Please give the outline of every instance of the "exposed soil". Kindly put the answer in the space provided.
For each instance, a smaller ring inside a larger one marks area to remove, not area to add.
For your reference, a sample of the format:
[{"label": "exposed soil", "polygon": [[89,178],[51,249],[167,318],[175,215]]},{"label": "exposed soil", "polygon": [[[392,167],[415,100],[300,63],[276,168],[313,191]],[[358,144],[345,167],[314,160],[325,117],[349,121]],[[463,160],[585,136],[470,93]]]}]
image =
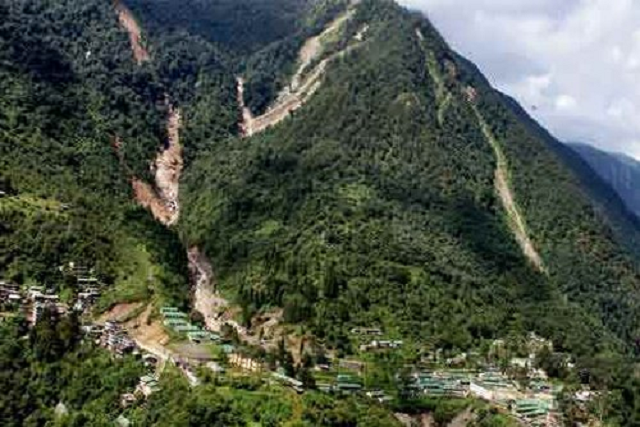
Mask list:
[{"label": "exposed soil", "polygon": [[543,270],[543,264],[540,256],[534,247],[532,242],[526,231],[526,228],[523,219],[515,202],[507,180],[506,171],[502,168],[498,167],[495,172],[495,186],[510,221],[513,233],[524,254],[534,265],[539,270]]},{"label": "exposed soil", "polygon": [[238,104],[240,108],[241,114],[241,122],[240,124],[241,134],[244,138],[253,135],[253,131],[252,126],[254,118],[250,109],[246,105],[244,99],[245,88],[244,83],[244,79],[240,77],[237,77],[237,98]]},{"label": "exposed soil", "polygon": [[[150,210],[155,218],[167,226],[174,225],[179,217],[179,181],[183,167],[182,148],[180,141],[181,115],[179,110],[174,108],[167,96],[165,103],[168,110],[166,127],[167,137],[151,168],[155,179],[154,187],[134,176],[131,180],[135,198],[140,205]],[[114,0],[114,7],[118,15],[121,26],[127,31],[130,37],[131,47],[134,57],[138,64],[150,59],[149,53],[142,44],[141,30],[130,10],[119,0]],[[120,150],[123,141],[116,137],[113,143],[115,149],[122,163],[124,163]]]},{"label": "exposed soil", "polygon": [[219,332],[224,324],[223,313],[228,309],[228,302],[219,296],[214,288],[213,270],[211,264],[202,251],[197,247],[193,247],[188,250],[189,266],[192,280],[195,284],[194,303],[194,309],[202,314],[205,320],[205,324],[209,330]]},{"label": "exposed soil", "polygon": [[181,126],[181,116],[180,111],[169,105],[169,110],[167,122],[167,140],[164,148],[157,156],[153,167],[155,179],[155,185],[159,199],[159,203],[164,204],[165,218],[162,222],[166,225],[174,225],[177,221],[179,217],[179,183],[183,167],[182,147],[180,143],[179,134]]},{"label": "exposed soil", "polygon": [[132,338],[140,348],[162,359],[166,359],[171,357],[171,353],[164,347],[169,341],[169,337],[166,333],[163,326],[159,320],[151,321],[150,317],[153,310],[152,305],[148,305],[144,312],[135,318],[125,323],[124,326]]},{"label": "exposed soil", "polygon": [[528,233],[524,218],[516,202],[512,191],[509,184],[509,171],[506,158],[499,143],[490,130],[477,108],[474,108],[485,137],[493,149],[496,157],[495,184],[496,191],[507,214],[508,222],[509,226],[526,258],[533,264],[536,269],[542,272],[546,272],[542,259],[536,249]]},{"label": "exposed soil", "polygon": [[150,55],[142,43],[142,33],[140,28],[132,13],[121,0],[114,0],[114,7],[118,16],[121,26],[128,32],[134,57],[137,63],[140,64],[150,59]]},{"label": "exposed soil", "polygon": [[136,201],[143,207],[149,209],[155,219],[165,224],[171,223],[172,215],[164,202],[152,186],[136,178],[133,178],[131,183]]},{"label": "exposed soil", "polygon": [[324,50],[323,40],[340,29],[345,22],[353,15],[354,11],[351,9],[335,19],[321,34],[307,40],[300,50],[298,57],[298,67],[291,80],[290,84],[279,93],[275,102],[267,110],[264,114],[254,117],[244,103],[244,82],[242,78],[237,78],[238,102],[241,109],[242,121],[240,126],[244,137],[249,137],[277,124],[288,117],[295,111],[304,105],[308,100],[321,86],[321,79],[325,72],[328,64],[332,61],[344,55],[359,45],[364,39],[368,26],[364,26],[354,38],[355,42],[346,48],[323,59],[309,71],[312,63],[320,58]]},{"label": "exposed soil", "polygon": [[[155,179],[155,185],[153,186],[133,176],[130,180],[136,201],[142,206],[150,210],[155,219],[168,226],[174,225],[179,217],[179,182],[183,167],[182,152],[182,147],[179,140],[179,131],[181,124],[180,111],[169,106],[169,112],[167,120],[167,139],[166,143],[158,154],[151,168]],[[120,140],[116,138],[116,148]]]},{"label": "exposed soil", "polygon": [[103,323],[109,320],[113,320],[119,322],[123,321],[127,319],[136,311],[143,307],[143,303],[124,303],[122,304],[118,304],[113,307],[108,311],[102,314],[98,319],[98,323]]},{"label": "exposed soil", "polygon": [[467,408],[466,410],[456,416],[448,425],[448,427],[465,427],[473,424],[477,417],[472,408]]}]

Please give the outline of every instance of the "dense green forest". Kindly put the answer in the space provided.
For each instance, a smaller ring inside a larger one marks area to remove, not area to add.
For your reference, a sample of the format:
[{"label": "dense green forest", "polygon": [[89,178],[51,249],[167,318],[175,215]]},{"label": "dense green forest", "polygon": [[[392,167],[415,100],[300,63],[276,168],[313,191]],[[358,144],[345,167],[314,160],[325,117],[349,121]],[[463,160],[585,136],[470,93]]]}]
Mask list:
[{"label": "dense green forest", "polygon": [[[452,53],[429,24],[387,2],[372,1],[360,6],[353,20],[370,25],[368,40],[362,47],[331,66],[322,89],[306,107],[274,130],[250,139],[221,141],[191,167],[184,181],[186,214],[181,226],[190,242],[202,244],[215,263],[220,284],[235,294],[245,310],[245,318],[268,306],[283,306],[288,323],[309,322],[315,334],[332,346],[348,346],[345,331],[353,325],[383,324],[386,329],[437,346],[460,349],[515,331],[535,330],[551,337],[557,345],[589,356],[633,341],[637,333],[635,298],[624,297],[616,283],[638,284],[630,259],[618,246],[583,191],[575,191],[579,184],[544,141],[520,123],[503,100],[470,65]],[[510,165],[515,193],[527,217],[533,237],[550,269],[549,276],[536,272],[526,262],[505,223],[503,211],[493,187],[495,160],[489,143],[485,139],[472,105],[461,92],[470,83],[479,92],[477,106],[504,146]],[[585,251],[579,240],[583,234],[598,242]],[[561,200],[549,201],[546,195],[560,184],[568,190],[551,192]],[[425,39],[421,44],[414,30],[420,27]],[[537,163],[526,160],[534,154],[542,157]],[[599,261],[618,259],[615,266]]]},{"label": "dense green forest", "polygon": [[[356,326],[377,326],[426,350],[468,351],[505,336],[524,336],[531,331],[552,340],[557,351],[572,354],[587,382],[612,390],[609,411],[613,423],[632,426],[637,420],[638,380],[630,374],[638,351],[640,278],[635,268],[640,225],[606,183],[584,162],[531,120],[514,101],[494,90],[472,64],[457,55],[424,17],[408,12],[389,0],[362,0],[325,55],[345,47],[361,29],[361,43],[329,63],[319,90],[304,107],[275,127],[250,138],[240,138],[236,76],[246,78],[245,102],[254,113],[262,113],[291,78],[301,46],[349,6],[347,0],[126,1],[144,30],[143,40],[152,60],[137,65],[111,2],[92,0],[10,0],[0,4],[0,240],[0,279],[61,289],[72,285],[57,267],[72,261],[91,267],[108,290],[101,305],[154,298],[187,309],[190,296],[185,248],[196,244],[210,257],[221,291],[240,307],[242,323],[250,327],[255,314],[281,306],[284,324],[304,327],[326,348],[347,355],[355,350],[347,331]],[[0,389],[12,391],[0,400],[0,416],[11,425],[44,425],[53,420],[53,407],[62,400],[71,410],[59,425],[108,425],[118,413],[118,396],[136,383],[140,366],[129,359],[115,360],[78,338],[76,318],[47,321],[28,332],[20,322],[3,325],[0,332]],[[314,393],[295,396],[251,383],[222,384],[212,377],[195,390],[169,373],[159,394],[126,415],[137,425],[268,425],[281,425],[295,418],[302,425],[394,425],[387,411],[354,398],[338,399]],[[151,182],[150,164],[165,138],[166,98],[182,111],[185,172],[181,187],[182,218],[174,230],[161,225],[134,203],[130,182],[134,176]],[[521,251],[494,185],[497,158],[486,133],[490,132],[503,150],[509,170],[508,181],[545,268],[536,270]],[[78,384],[95,384],[89,393]]]},{"label": "dense green forest", "polygon": [[[23,283],[31,281],[57,287],[64,282],[58,267],[71,261],[94,269],[104,284],[124,283],[133,277],[138,280],[147,274],[135,276],[140,270],[156,266],[160,272],[153,282],[140,287],[166,293],[167,298],[186,304],[186,255],[176,234],[166,231],[132,202],[129,180],[132,174],[149,180],[149,164],[164,137],[163,110],[158,101],[164,97],[161,80],[155,70],[137,66],[132,58],[127,35],[119,26],[112,6],[100,1],[33,2],[16,0],[0,4],[0,90],[3,94],[0,104],[0,178],[5,196],[0,199],[0,268],[3,278]],[[115,137],[121,138],[119,159],[114,149]]]}]

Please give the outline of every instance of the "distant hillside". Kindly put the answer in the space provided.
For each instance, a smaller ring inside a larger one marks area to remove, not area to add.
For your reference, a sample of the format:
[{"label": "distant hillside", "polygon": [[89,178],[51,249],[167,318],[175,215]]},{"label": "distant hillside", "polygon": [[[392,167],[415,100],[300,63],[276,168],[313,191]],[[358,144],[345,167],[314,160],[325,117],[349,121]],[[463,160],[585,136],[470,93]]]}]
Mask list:
[{"label": "distant hillside", "polygon": [[622,154],[612,153],[599,150],[589,145],[577,143],[573,143],[569,145],[582,156],[596,172],[614,188],[627,205],[630,210],[640,217],[640,162]]}]

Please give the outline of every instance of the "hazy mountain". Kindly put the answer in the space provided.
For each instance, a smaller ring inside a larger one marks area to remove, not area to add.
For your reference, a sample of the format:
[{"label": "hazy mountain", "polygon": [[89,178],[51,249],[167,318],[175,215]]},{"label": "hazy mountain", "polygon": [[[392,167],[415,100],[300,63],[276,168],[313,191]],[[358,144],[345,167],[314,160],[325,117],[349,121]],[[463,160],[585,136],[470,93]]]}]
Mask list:
[{"label": "hazy mountain", "polygon": [[569,145],[575,150],[586,160],[595,171],[615,189],[628,206],[636,215],[640,216],[640,162],[630,157],[623,154],[613,153],[606,152],[585,144],[574,143]]}]

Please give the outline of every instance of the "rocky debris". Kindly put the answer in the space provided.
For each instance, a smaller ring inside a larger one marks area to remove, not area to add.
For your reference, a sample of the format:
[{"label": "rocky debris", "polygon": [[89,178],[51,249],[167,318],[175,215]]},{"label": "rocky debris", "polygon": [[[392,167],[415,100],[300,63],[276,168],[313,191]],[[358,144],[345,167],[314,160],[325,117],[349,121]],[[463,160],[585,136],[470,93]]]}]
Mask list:
[{"label": "rocky debris", "polygon": [[164,218],[162,222],[166,225],[174,225],[177,221],[179,217],[179,182],[183,168],[183,155],[179,137],[179,133],[181,126],[181,116],[180,111],[168,104],[169,110],[167,124],[167,140],[163,149],[157,156],[152,169],[154,171],[155,185],[160,202],[163,206]]},{"label": "rocky debris", "polygon": [[149,53],[143,45],[142,40],[142,32],[132,13],[121,0],[114,0],[114,7],[118,16],[119,21],[122,27],[128,32],[134,57],[134,58],[139,65],[150,59]]},{"label": "rocky debris", "polygon": [[498,141],[493,134],[477,108],[474,107],[480,126],[485,137],[493,149],[496,157],[495,184],[496,191],[507,215],[508,224],[525,257],[529,260],[538,271],[545,273],[547,272],[541,257],[537,251],[528,233],[524,218],[516,202],[509,183],[509,170],[507,160]]},{"label": "rocky debris", "polygon": [[343,56],[362,43],[368,30],[368,25],[364,25],[353,38],[355,42],[338,52],[332,54],[318,62],[313,68],[309,69],[313,63],[321,58],[324,50],[323,40],[340,29],[355,13],[352,7],[333,21],[322,33],[307,40],[300,50],[298,57],[298,67],[291,80],[290,84],[279,93],[275,101],[264,114],[254,117],[244,102],[244,81],[240,76],[237,80],[238,100],[241,111],[242,120],[240,125],[242,137],[249,137],[278,124],[304,105],[321,86],[321,79],[325,72],[328,64],[332,61]]}]

